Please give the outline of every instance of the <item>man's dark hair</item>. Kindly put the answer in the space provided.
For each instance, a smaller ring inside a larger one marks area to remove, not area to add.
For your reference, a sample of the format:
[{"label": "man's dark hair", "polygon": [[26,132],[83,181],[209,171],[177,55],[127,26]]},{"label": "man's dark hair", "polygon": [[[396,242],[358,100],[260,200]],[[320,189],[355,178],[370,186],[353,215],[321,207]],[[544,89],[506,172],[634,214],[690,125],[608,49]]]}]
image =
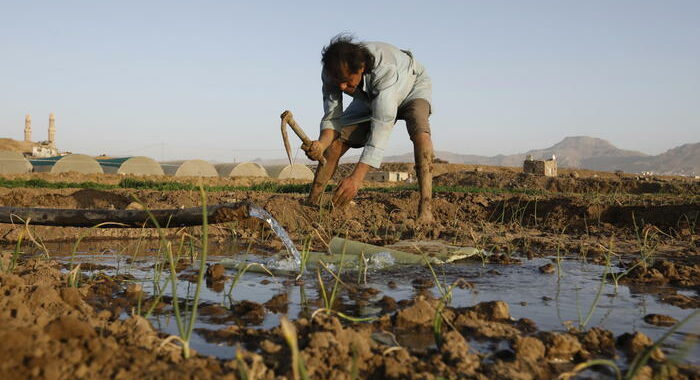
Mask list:
[{"label": "man's dark hair", "polygon": [[338,79],[342,79],[341,67],[345,63],[349,72],[355,73],[364,65],[366,73],[370,73],[374,65],[374,58],[367,48],[362,44],[353,41],[353,36],[348,34],[339,34],[332,38],[329,45],[324,47],[322,51],[322,59],[323,69],[332,77]]}]

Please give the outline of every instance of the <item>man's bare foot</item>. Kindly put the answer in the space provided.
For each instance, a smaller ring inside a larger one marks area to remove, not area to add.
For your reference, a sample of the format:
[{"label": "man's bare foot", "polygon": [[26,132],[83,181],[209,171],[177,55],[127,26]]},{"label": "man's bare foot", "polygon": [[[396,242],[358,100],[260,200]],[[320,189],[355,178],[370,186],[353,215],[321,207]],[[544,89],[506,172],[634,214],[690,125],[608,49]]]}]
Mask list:
[{"label": "man's bare foot", "polygon": [[316,197],[312,197],[310,196],[306,198],[304,202],[304,205],[308,206],[312,206],[316,207],[320,206],[320,196]]},{"label": "man's bare foot", "polygon": [[432,209],[430,203],[420,203],[418,213],[418,217],[416,220],[417,224],[422,225],[431,225],[435,223],[435,220],[432,213]]}]

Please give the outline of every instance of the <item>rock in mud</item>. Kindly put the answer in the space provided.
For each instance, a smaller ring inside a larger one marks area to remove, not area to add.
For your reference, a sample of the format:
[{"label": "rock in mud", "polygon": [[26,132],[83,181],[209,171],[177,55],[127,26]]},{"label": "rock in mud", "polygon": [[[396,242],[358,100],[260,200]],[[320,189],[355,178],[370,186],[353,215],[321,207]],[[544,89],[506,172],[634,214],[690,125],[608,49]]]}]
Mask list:
[{"label": "rock in mud", "polygon": [[275,354],[281,350],[282,346],[279,344],[277,344],[268,339],[266,339],[260,344],[260,348],[266,353],[271,354]]},{"label": "rock in mud", "polygon": [[195,332],[199,335],[203,337],[206,341],[212,343],[233,342],[240,341],[242,333],[240,332],[244,329],[236,325],[231,325],[217,330],[213,330],[202,328],[195,328]]},{"label": "rock in mud", "polygon": [[661,314],[649,314],[644,317],[644,321],[647,323],[658,326],[672,326],[676,324],[678,320],[670,316]]},{"label": "rock in mud", "polygon": [[526,380],[535,380],[553,378],[551,374],[547,371],[548,367],[543,365],[542,361],[536,361],[525,359],[518,359],[513,362],[509,361],[497,360],[493,364],[489,365],[485,369],[486,377],[480,377],[478,378],[493,379]]},{"label": "rock in mud", "polygon": [[216,282],[224,280],[225,270],[224,265],[216,263],[218,264],[207,265],[206,276],[207,282]]},{"label": "rock in mud", "polygon": [[412,367],[416,364],[417,360],[413,355],[412,357],[406,349],[398,349],[387,354],[384,358],[383,369],[383,373],[380,374],[379,378],[392,379],[404,379],[414,377],[414,375]]},{"label": "rock in mud", "polygon": [[476,370],[480,365],[480,361],[478,356],[469,352],[469,346],[465,338],[458,332],[451,330],[443,335],[441,348],[444,362],[454,368],[462,376],[467,376],[474,375]]},{"label": "rock in mud", "polygon": [[540,340],[534,337],[529,337],[517,337],[513,345],[513,349],[516,353],[516,357],[520,359],[521,358],[533,360],[538,360],[544,357],[546,351],[544,343]]},{"label": "rock in mud", "polygon": [[143,286],[139,283],[132,283],[127,286],[127,287],[125,292],[127,297],[132,298],[137,298],[143,294]]},{"label": "rock in mud", "polygon": [[200,306],[199,310],[199,314],[203,316],[214,316],[218,317],[226,315],[229,313],[229,310],[219,305],[213,304],[208,305],[204,305]]},{"label": "rock in mud", "polygon": [[428,278],[417,278],[412,281],[413,288],[418,289],[427,289],[431,288],[435,286],[435,283],[432,279]]},{"label": "rock in mud", "polygon": [[476,305],[469,309],[475,312],[480,319],[487,320],[510,320],[509,308],[508,304],[502,301],[492,301],[488,302],[483,302]]},{"label": "rock in mud", "polygon": [[435,308],[423,298],[419,297],[415,301],[413,305],[398,312],[396,318],[395,327],[399,329],[409,329],[418,327],[422,327],[426,328],[431,326],[433,318],[435,314]]},{"label": "rock in mud", "polygon": [[337,318],[320,316],[314,319],[322,329],[328,331],[318,331],[308,334],[308,346],[303,350],[302,355],[309,370],[309,378],[327,379],[344,378],[351,364],[353,355],[357,358],[355,362],[359,371],[363,371],[367,369],[370,360],[374,355],[370,347],[374,344],[370,337],[370,329],[357,330],[352,328],[344,328]]},{"label": "rock in mud", "polygon": [[287,293],[281,293],[272,297],[272,298],[263,304],[269,310],[274,313],[286,313],[288,309],[288,297]]},{"label": "rock in mud", "polygon": [[[652,340],[646,335],[640,332],[636,332],[634,333],[625,333],[618,337],[617,344],[625,353],[630,361],[636,356],[654,344]],[[665,356],[659,348],[655,348],[651,354],[651,358],[656,361],[659,362],[664,360]]]},{"label": "rock in mud", "polygon": [[689,297],[685,295],[681,294],[672,294],[667,296],[663,296],[661,299],[662,301],[683,309],[693,308],[695,309],[700,308],[700,297]]},{"label": "rock in mud", "polygon": [[131,202],[124,208],[127,210],[144,210],[144,209],[143,205],[137,202]]},{"label": "rock in mud", "polygon": [[382,309],[382,313],[386,313],[395,311],[397,307],[397,303],[394,298],[385,295],[378,302]]},{"label": "rock in mud", "polygon": [[615,353],[615,341],[613,333],[611,331],[603,329],[597,327],[593,327],[581,338],[581,342],[587,351],[595,353],[601,353],[612,357]]},{"label": "rock in mud", "polygon": [[543,333],[546,346],[546,356],[549,358],[570,361],[574,358],[574,356],[582,350],[582,346],[576,336],[566,333],[548,333]]},{"label": "rock in mud", "polygon": [[507,303],[500,301],[492,301],[490,302],[483,302],[474,306],[456,311],[457,315],[454,321],[454,325],[459,329],[475,336],[493,339],[513,339],[521,334],[511,321]]},{"label": "rock in mud", "polygon": [[265,310],[262,304],[245,300],[232,306],[232,310],[238,318],[247,323],[257,325],[262,323],[264,319],[265,315]]},{"label": "rock in mud", "polygon": [[516,321],[516,322],[515,326],[521,331],[525,333],[533,333],[537,331],[537,327],[536,323],[532,320],[528,318],[521,318]]},{"label": "rock in mud", "polygon": [[461,331],[472,336],[491,339],[514,339],[520,335],[520,331],[508,323],[497,321],[487,321],[480,319],[474,317],[472,312],[458,315],[453,324]]},{"label": "rock in mud", "polygon": [[541,273],[546,274],[551,274],[555,272],[556,270],[556,268],[554,264],[550,263],[548,263],[538,268]]}]

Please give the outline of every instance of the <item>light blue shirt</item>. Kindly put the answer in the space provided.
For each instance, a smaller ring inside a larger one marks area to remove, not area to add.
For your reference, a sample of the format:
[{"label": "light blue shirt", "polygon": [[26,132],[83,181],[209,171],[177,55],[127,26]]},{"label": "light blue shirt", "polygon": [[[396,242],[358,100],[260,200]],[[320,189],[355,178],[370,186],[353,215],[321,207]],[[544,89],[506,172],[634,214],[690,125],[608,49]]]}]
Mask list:
[{"label": "light blue shirt", "polygon": [[324,115],[320,123],[321,130],[332,129],[341,132],[342,126],[371,121],[371,132],[359,161],[378,169],[382,161],[387,143],[396,119],[398,109],[409,101],[421,98],[431,103],[432,83],[423,66],[407,51],[401,50],[389,44],[380,42],[366,42],[362,44],[368,49],[375,59],[372,71],[363,75],[362,91],[355,90],[354,100],[343,114],[342,93],[336,84],[322,72]]}]

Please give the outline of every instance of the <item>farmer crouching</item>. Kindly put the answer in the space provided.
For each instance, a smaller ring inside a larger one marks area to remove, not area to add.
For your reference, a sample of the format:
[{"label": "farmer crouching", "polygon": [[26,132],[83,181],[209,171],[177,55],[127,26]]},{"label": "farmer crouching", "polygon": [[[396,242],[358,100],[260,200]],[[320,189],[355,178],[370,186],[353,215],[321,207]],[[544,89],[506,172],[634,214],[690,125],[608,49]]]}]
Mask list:
[{"label": "farmer crouching", "polygon": [[[409,52],[382,42],[354,42],[351,36],[337,35],[322,51],[322,86],[324,111],[319,139],[303,147],[308,158],[315,160],[325,157],[326,165],[318,165],[308,200],[311,204],[318,204],[326,184],[335,172],[340,158],[351,148],[364,148],[361,156],[352,173],[339,182],[332,199],[335,205],[342,207],[356,196],[370,167],[379,168],[393,127],[397,120],[404,120],[414,148],[415,169],[421,195],[418,210],[417,221],[425,225],[433,222],[431,203],[432,195],[432,172],[433,149],[428,118],[431,112],[431,81],[424,68]],[[354,99],[344,112],[342,103],[343,92]]]}]

